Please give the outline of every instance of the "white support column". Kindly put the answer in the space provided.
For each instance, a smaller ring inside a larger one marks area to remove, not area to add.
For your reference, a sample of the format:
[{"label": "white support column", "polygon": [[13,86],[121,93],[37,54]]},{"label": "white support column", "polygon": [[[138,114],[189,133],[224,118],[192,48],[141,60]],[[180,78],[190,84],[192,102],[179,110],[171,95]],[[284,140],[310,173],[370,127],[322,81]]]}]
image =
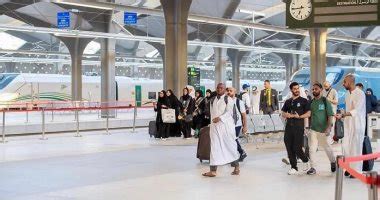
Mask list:
[{"label": "white support column", "polygon": [[[108,102],[101,105],[104,106],[115,106],[115,103],[109,103],[116,101],[116,90],[115,67],[115,49],[116,39],[101,39],[101,102]],[[115,110],[102,110],[101,114],[103,118],[104,117],[115,117]]]}]

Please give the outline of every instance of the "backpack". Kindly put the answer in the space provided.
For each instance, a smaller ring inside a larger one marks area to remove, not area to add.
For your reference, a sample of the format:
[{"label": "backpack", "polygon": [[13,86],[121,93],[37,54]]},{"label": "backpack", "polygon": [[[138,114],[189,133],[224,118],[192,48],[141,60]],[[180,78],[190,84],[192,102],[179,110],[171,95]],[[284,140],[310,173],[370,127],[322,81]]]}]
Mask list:
[{"label": "backpack", "polygon": [[236,99],[236,105],[235,105],[237,108],[240,114],[241,119],[243,119],[243,115],[240,108],[240,102],[241,100],[240,99]]},{"label": "backpack", "polygon": [[239,112],[241,115],[240,105],[240,101],[242,100],[238,99],[236,101],[236,105]]},{"label": "backpack", "polygon": [[[228,103],[228,96],[226,95],[224,96],[224,100],[227,106]],[[212,99],[210,101],[211,106],[212,106],[215,99],[216,98],[218,97],[216,96],[212,97]]]},{"label": "backpack", "polygon": [[238,99],[242,100],[242,96],[248,92],[241,92],[241,93],[237,95],[237,97]]},{"label": "backpack", "polygon": [[[241,92],[238,96],[237,94],[237,98],[242,101],[243,100],[242,97],[243,95],[247,93],[248,92]],[[249,114],[249,109],[245,103],[244,102],[245,106],[245,110],[246,114]],[[240,106],[238,107],[239,109],[239,111],[241,114],[240,110]],[[239,102],[238,104],[240,104]]]}]

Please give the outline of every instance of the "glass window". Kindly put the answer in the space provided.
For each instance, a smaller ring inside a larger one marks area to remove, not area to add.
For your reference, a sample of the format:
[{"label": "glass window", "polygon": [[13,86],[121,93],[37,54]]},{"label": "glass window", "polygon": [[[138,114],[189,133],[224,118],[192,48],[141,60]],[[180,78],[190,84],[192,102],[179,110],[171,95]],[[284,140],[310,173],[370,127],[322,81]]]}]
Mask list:
[{"label": "glass window", "polygon": [[335,84],[338,73],[327,73],[326,75],[326,79],[329,83],[334,84]]},{"label": "glass window", "polygon": [[17,74],[9,74],[5,75],[1,75],[0,78],[0,89],[4,89],[15,77],[16,79]]},{"label": "glass window", "polygon": [[11,35],[7,33],[3,32],[0,33],[0,38],[2,38],[2,41],[7,41],[5,42],[0,43],[0,47],[1,49],[12,50],[17,50],[21,47],[26,43],[26,41],[19,38]]},{"label": "glass window", "polygon": [[148,99],[153,100],[155,100],[157,97],[155,92],[148,92]]},{"label": "glass window", "polygon": [[84,54],[94,54],[99,51],[101,47],[100,43],[92,41],[86,46],[86,47],[84,51]]},{"label": "glass window", "polygon": [[293,82],[297,82],[298,83],[302,86],[308,85],[310,82],[310,78],[309,74],[298,74],[294,76],[293,81]]}]

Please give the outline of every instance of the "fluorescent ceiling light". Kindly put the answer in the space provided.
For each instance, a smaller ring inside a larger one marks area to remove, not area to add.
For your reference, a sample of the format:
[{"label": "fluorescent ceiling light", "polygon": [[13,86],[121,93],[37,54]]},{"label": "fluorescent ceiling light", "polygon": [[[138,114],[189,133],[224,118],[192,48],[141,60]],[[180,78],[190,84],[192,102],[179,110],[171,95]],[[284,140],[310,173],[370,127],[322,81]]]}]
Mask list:
[{"label": "fluorescent ceiling light", "polygon": [[7,33],[3,32],[0,33],[0,38],[4,41],[0,43],[0,47],[1,49],[16,50],[23,46],[26,42],[26,41],[19,38],[11,35]]},{"label": "fluorescent ceiling light", "polygon": [[253,14],[256,16],[260,16],[265,17],[265,13],[260,12],[252,10],[240,9],[238,9],[239,14],[240,13]]},{"label": "fluorescent ceiling light", "polygon": [[111,7],[106,6],[102,6],[90,5],[82,3],[76,1],[68,0],[53,0],[52,2],[54,3],[70,5],[82,7],[98,9],[109,10],[113,10],[113,8]]},{"label": "fluorescent ceiling light", "polygon": [[94,54],[99,51],[101,45],[97,42],[91,41],[86,47],[84,51],[84,54]]}]

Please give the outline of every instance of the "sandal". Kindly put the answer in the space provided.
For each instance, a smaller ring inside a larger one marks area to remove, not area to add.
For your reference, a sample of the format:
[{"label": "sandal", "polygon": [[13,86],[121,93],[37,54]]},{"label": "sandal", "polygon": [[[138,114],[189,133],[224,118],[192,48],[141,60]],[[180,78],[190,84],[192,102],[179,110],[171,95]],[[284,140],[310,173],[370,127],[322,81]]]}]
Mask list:
[{"label": "sandal", "polygon": [[215,177],[216,175],[211,172],[206,172],[208,173],[203,173],[202,176],[209,177]]},{"label": "sandal", "polygon": [[240,170],[235,170],[230,174],[233,175],[240,175]]}]

